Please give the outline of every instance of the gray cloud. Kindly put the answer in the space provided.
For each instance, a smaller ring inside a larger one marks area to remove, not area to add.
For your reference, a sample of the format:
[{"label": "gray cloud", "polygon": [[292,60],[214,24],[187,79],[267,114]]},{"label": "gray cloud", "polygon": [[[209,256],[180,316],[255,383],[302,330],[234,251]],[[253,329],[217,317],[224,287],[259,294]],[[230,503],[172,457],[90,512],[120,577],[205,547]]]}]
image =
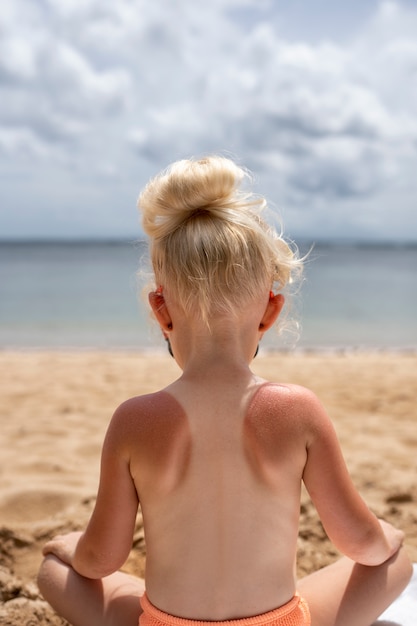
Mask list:
[{"label": "gray cloud", "polygon": [[[329,38],[313,42],[288,39],[279,25],[285,22],[273,2],[218,0],[209,3],[169,2],[148,3],[140,1],[65,0],[30,3],[24,0],[4,0],[2,7],[2,37],[0,43],[0,155],[3,171],[9,182],[2,191],[2,206],[13,206],[24,214],[37,211],[37,223],[53,224],[56,232],[60,224],[58,206],[66,207],[75,194],[80,208],[72,207],[76,227],[89,231],[102,215],[102,229],[126,235],[137,223],[131,213],[136,193],[147,177],[174,159],[188,155],[219,151],[233,154],[255,170],[266,194],[285,206],[292,229],[314,235],[327,211],[338,218],[341,233],[362,234],[365,211],[370,213],[374,236],[379,236],[375,205],[383,222],[392,211],[396,193],[405,209],[403,235],[417,237],[417,223],[408,207],[417,190],[413,170],[417,149],[417,94],[414,87],[417,68],[417,10],[395,2],[381,2],[374,15],[341,42]],[[27,174],[25,188],[14,189],[11,181]],[[7,216],[3,208],[0,226],[7,233]],[[309,208],[308,224],[300,217]],[[401,221],[401,207],[395,207]]]}]

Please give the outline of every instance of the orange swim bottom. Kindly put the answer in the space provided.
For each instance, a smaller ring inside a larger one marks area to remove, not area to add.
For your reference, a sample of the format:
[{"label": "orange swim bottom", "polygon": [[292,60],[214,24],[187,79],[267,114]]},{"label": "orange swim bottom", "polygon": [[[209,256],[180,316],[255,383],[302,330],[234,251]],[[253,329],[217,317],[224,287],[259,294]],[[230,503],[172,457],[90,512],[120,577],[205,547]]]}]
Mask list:
[{"label": "orange swim bottom", "polygon": [[311,619],[309,609],[306,601],[297,594],[286,604],[276,609],[256,616],[232,620],[216,621],[209,621],[195,620],[172,616],[160,610],[151,604],[145,593],[140,600],[143,611],[139,619],[139,626],[212,626],[216,624],[224,626],[311,626]]}]

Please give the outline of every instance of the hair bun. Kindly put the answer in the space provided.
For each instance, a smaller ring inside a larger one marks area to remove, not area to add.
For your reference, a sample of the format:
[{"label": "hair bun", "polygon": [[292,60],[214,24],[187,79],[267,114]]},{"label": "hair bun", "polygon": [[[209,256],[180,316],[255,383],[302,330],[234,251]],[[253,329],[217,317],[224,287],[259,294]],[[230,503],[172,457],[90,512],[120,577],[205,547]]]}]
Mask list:
[{"label": "hair bun", "polygon": [[161,238],[176,230],[179,226],[193,215],[202,212],[225,217],[232,207],[236,209],[238,197],[241,201],[243,194],[237,189],[247,173],[230,160],[222,157],[208,157],[198,160],[182,160],[173,164],[166,170],[150,181],[140,195],[138,204],[142,211],[142,224],[145,231],[151,238]]}]

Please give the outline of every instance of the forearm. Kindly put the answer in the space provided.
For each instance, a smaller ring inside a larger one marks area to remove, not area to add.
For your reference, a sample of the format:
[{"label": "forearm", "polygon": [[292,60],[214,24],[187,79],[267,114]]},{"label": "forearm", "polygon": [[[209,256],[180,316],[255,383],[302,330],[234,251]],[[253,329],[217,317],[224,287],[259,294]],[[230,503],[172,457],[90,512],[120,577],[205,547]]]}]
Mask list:
[{"label": "forearm", "polygon": [[120,551],[111,553],[107,546],[106,550],[100,550],[98,546],[107,544],[95,540],[91,540],[87,533],[73,532],[66,535],[60,535],[55,537],[46,543],[43,549],[43,555],[53,554],[62,561],[70,566],[78,573],[86,578],[97,579],[103,578],[120,568],[128,554],[122,555]]}]

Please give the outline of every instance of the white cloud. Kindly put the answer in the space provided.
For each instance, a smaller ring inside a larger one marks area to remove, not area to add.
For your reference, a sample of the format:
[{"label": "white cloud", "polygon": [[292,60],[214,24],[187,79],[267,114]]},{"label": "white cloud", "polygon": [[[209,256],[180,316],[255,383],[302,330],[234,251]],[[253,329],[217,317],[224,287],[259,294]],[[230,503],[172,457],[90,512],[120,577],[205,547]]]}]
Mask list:
[{"label": "white cloud", "polygon": [[16,129],[0,128],[0,153],[3,153],[7,155],[11,153],[17,154],[28,155],[35,158],[44,157],[46,154],[46,149],[43,143],[39,141],[35,134],[29,128],[20,128]]},{"label": "white cloud", "polygon": [[[64,195],[66,186],[96,186],[98,180],[104,181],[102,200],[118,206],[121,179],[125,189],[136,189],[131,202],[146,178],[175,158],[212,151],[231,152],[256,171],[267,195],[285,203],[292,228],[302,230],[304,207],[313,207],[308,227],[312,233],[328,210],[343,234],[348,228],[361,230],[368,210],[376,236],[375,203],[382,218],[393,210],[394,190],[407,208],[417,190],[413,169],[417,148],[417,93],[414,86],[417,69],[417,10],[392,1],[380,3],[372,19],[341,42],[328,39],[317,42],[289,40],[280,29],[285,20],[265,18],[278,10],[273,2],[225,0],[202,3],[131,0],[49,0],[45,3],[28,3],[24,0],[4,0],[2,7],[3,35],[0,45],[0,149],[9,171],[27,167],[36,158],[36,175],[49,181],[54,170]],[[40,193],[37,210],[45,215],[56,207],[56,194]],[[129,229],[130,218],[121,218],[115,207],[113,220]],[[404,235],[417,236],[417,225],[404,223]],[[86,195],[92,214],[101,212]],[[113,232],[111,209],[107,214],[109,233]],[[404,209],[404,220],[410,220],[410,213]]]}]

